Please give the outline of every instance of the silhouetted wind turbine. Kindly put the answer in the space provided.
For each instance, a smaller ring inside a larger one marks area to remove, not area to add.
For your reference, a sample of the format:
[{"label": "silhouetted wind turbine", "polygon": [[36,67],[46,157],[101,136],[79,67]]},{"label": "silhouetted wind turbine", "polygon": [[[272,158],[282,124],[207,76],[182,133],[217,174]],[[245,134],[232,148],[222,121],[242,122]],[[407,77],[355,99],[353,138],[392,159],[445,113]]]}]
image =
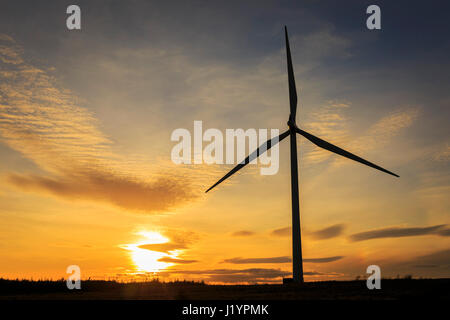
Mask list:
[{"label": "silhouetted wind turbine", "polygon": [[209,191],[263,153],[290,135],[291,184],[292,217],[293,280],[294,282],[303,283],[303,271],[299,206],[298,177],[297,150],[296,133],[301,135],[316,145],[322,148],[379,170],[397,177],[400,177],[394,173],[374,164],[340,148],[307,132],[297,127],[296,122],[297,98],[296,88],[293,69],[287,30],[285,25],[285,33],[289,90],[290,112],[288,123],[289,129],[277,137],[270,139],[263,144],[212,186],[205,192]]}]

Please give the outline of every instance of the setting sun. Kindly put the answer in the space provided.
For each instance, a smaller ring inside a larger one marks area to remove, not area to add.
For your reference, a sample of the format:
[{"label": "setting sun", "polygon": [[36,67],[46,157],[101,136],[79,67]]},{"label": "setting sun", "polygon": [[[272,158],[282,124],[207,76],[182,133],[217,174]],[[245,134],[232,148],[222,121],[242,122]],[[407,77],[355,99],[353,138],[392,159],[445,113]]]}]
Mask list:
[{"label": "setting sun", "polygon": [[144,245],[155,244],[162,244],[169,243],[169,239],[165,237],[159,233],[154,231],[142,231],[137,233],[137,235],[141,236],[141,240],[135,244],[129,244],[122,247],[130,251],[130,255],[137,272],[147,272],[154,273],[162,270],[173,265],[173,263],[158,261],[165,257],[176,258],[178,252],[172,252],[173,254],[169,255],[166,253],[142,248],[140,247]]}]

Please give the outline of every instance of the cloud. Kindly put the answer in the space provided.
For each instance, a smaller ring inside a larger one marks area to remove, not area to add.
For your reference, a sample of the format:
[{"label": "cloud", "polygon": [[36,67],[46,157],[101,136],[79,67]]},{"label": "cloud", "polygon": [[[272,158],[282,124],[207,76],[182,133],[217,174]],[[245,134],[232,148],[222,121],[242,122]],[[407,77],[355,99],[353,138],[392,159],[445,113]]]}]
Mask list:
[{"label": "cloud", "polygon": [[228,259],[223,260],[224,263],[241,264],[263,263],[282,263],[291,262],[291,258],[287,256],[281,256],[279,257],[259,258],[241,258],[239,257]]},{"label": "cloud", "polygon": [[370,126],[368,130],[359,138],[352,141],[349,145],[351,149],[363,152],[377,149],[387,145],[392,138],[398,134],[399,134],[402,129],[410,127],[417,119],[420,113],[420,108],[416,107],[410,107],[395,111],[385,116]]},{"label": "cloud", "polygon": [[[194,279],[201,279],[207,282],[222,283],[280,283],[283,277],[290,277],[292,273],[289,271],[284,271],[279,269],[267,268],[250,268],[246,269],[223,269],[201,270],[170,270],[158,272],[161,277],[174,276],[176,277],[180,275],[187,279],[189,278]],[[303,273],[306,276],[333,276],[338,275],[333,273],[325,273],[314,271],[307,271]]]},{"label": "cloud", "polygon": [[158,260],[158,261],[163,262],[171,263],[182,264],[189,264],[197,262],[197,260],[192,260],[180,259],[168,257],[163,257],[159,259]]},{"label": "cloud", "polygon": [[435,265],[419,264],[418,265],[414,265],[414,267],[419,268],[436,268],[439,266]]},{"label": "cloud", "polygon": [[138,246],[139,248],[154,251],[165,253],[169,253],[171,251],[183,249],[185,249],[188,247],[184,244],[180,243],[176,243],[166,242],[168,243],[148,244],[143,244]]},{"label": "cloud", "polygon": [[[228,259],[223,260],[223,263],[242,264],[266,263],[287,263],[292,261],[291,257],[285,256],[281,256],[279,257],[257,258],[240,258],[240,257]],[[334,257],[314,258],[309,258],[303,259],[303,263],[327,263],[337,261],[345,257],[341,256],[332,256]]]},{"label": "cloud", "polygon": [[437,234],[441,236],[447,237],[450,236],[450,229],[447,228],[447,229],[440,230],[436,231],[436,235]]},{"label": "cloud", "polygon": [[[306,127],[308,131],[342,148],[358,155],[363,155],[370,151],[376,150],[389,144],[393,137],[399,134],[402,130],[411,126],[416,120],[420,113],[420,107],[406,107],[392,112],[384,116],[375,122],[364,132],[353,135],[349,130],[349,123],[345,114],[345,109],[349,107],[351,103],[343,102],[330,101],[318,111],[312,113],[311,118],[307,123]],[[314,145],[306,145],[306,159],[309,164],[320,163],[330,159],[334,154]],[[348,160],[341,157],[334,157],[334,164],[350,163]],[[351,136],[358,136],[358,138],[351,140]],[[445,158],[445,149],[442,155],[441,158]]]},{"label": "cloud", "polygon": [[176,243],[180,245],[187,246],[198,240],[201,237],[198,233],[191,231],[176,229],[169,229],[168,227],[168,229],[161,231],[163,235],[170,239],[171,243]]},{"label": "cloud", "polygon": [[309,233],[313,238],[318,239],[327,239],[336,237],[342,234],[343,231],[345,226],[342,224],[336,224],[317,231],[309,232]]},{"label": "cloud", "polygon": [[184,271],[178,270],[174,270],[173,273],[182,274],[199,274],[218,275],[227,274],[250,274],[259,275],[267,277],[276,277],[289,274],[289,272],[278,269],[254,268],[247,269],[223,269],[201,270],[188,270]]},{"label": "cloud", "polygon": [[17,65],[23,63],[23,58],[22,60],[21,55],[23,50],[15,44],[15,43],[14,39],[13,39],[7,35],[3,34],[0,34],[0,41],[5,43],[0,43],[0,61],[4,63],[4,64],[8,64]]},{"label": "cloud", "polygon": [[[69,91],[59,86],[56,80],[44,70],[28,64],[21,58],[23,49],[10,40],[9,43],[0,45],[0,131],[1,141],[33,162],[47,173],[43,175],[29,174],[10,174],[6,180],[14,186],[26,191],[49,194],[67,199],[81,199],[104,202],[118,206],[122,208],[150,213],[163,211],[195,198],[189,187],[189,182],[185,175],[177,175],[172,169],[165,172],[154,172],[153,177],[144,177],[130,173],[126,163],[130,159],[115,152],[111,140],[100,131],[98,122],[92,113],[79,105],[83,102]],[[4,35],[0,40],[9,40]]]},{"label": "cloud", "polygon": [[436,152],[434,153],[433,158],[435,161],[442,162],[449,162],[450,160],[450,143],[446,143],[446,145],[442,147]]},{"label": "cloud", "polygon": [[446,250],[442,250],[418,257],[414,260],[422,267],[426,266],[429,267],[450,267],[450,249],[444,249]]},{"label": "cloud", "polygon": [[441,230],[447,225],[437,225],[429,227],[405,228],[397,227],[385,228],[368,231],[354,234],[350,236],[350,241],[361,241],[373,239],[384,238],[390,238],[405,237],[427,235],[433,234],[435,235],[448,236],[448,229]]},{"label": "cloud", "polygon": [[170,240],[168,242],[160,243],[144,243],[137,246],[141,249],[143,249],[165,253],[169,253],[171,251],[186,249],[194,242],[200,238],[198,234],[194,232],[174,229],[168,229],[163,231],[159,231]]},{"label": "cloud", "polygon": [[199,276],[206,281],[224,283],[246,283],[269,282],[280,282],[282,277],[287,277],[292,273],[278,269],[262,268],[250,268],[248,269],[243,269],[239,270],[233,269],[224,269],[202,270],[195,270],[191,271],[187,270],[170,270],[158,273],[163,276],[168,275]]},{"label": "cloud", "polygon": [[334,56],[339,55],[343,57],[348,57],[351,55],[348,51],[352,44],[351,40],[343,37],[336,34],[332,28],[326,28],[319,31],[304,36],[301,40],[302,49],[300,50],[301,54],[309,57],[313,59],[316,59],[332,55]]},{"label": "cloud", "polygon": [[178,182],[169,179],[165,180],[160,178],[156,181],[146,182],[130,177],[122,177],[114,173],[110,174],[98,171],[92,171],[82,174],[74,175],[66,177],[52,178],[34,175],[22,175],[12,174],[8,176],[7,181],[11,184],[25,191],[43,192],[68,199],[82,199],[108,202],[123,208],[148,212],[162,211],[176,204],[190,199],[189,194],[183,190],[183,186]]},{"label": "cloud", "polygon": [[[416,271],[420,273],[427,277],[448,277],[449,272],[450,268],[450,249],[445,249],[414,257],[402,262],[395,264],[394,267],[399,270],[412,269],[410,268],[420,269]],[[421,272],[427,272],[424,274]]]},{"label": "cloud", "polygon": [[[346,109],[350,107],[350,103],[342,101],[336,101],[330,100],[320,108],[307,116],[308,118],[305,125],[306,130],[339,146],[345,145],[350,135],[348,128],[348,122],[345,113]],[[331,153],[308,142],[304,144],[305,150],[305,159],[308,164],[314,164],[322,162],[330,158]]]},{"label": "cloud", "polygon": [[232,236],[240,237],[245,236],[250,236],[255,234],[254,232],[246,230],[240,230],[242,231],[237,231],[232,233]]},{"label": "cloud", "polygon": [[282,237],[286,236],[290,236],[291,234],[291,227],[285,227],[283,228],[275,229],[271,231],[271,235],[276,236]]},{"label": "cloud", "polygon": [[331,256],[333,257],[317,258],[303,259],[304,262],[317,263],[327,263],[336,261],[340,260],[344,258],[343,256]]},{"label": "cloud", "polygon": [[294,68],[298,77],[301,78],[303,73],[310,72],[319,67],[324,59],[331,56],[336,59],[344,59],[351,56],[350,50],[352,46],[352,42],[349,38],[345,38],[337,34],[333,28],[329,26],[323,26],[320,30],[309,33],[300,33],[302,34],[292,36],[291,41],[292,46],[291,49],[293,55],[293,59],[295,64]]}]

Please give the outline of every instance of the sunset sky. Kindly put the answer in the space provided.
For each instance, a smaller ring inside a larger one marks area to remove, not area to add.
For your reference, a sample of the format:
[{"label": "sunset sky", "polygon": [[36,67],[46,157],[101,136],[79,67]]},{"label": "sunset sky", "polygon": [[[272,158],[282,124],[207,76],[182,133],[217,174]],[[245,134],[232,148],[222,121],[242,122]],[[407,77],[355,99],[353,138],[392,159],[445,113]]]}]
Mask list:
[{"label": "sunset sky", "polygon": [[381,8],[382,30],[367,30],[365,10],[373,1],[345,1],[346,7],[335,1],[81,1],[81,30],[69,31],[66,27],[68,1],[4,1],[0,6],[0,278],[65,278],[67,265],[80,265],[82,277],[131,279],[144,276],[167,280],[192,279],[215,283],[279,282],[292,274],[289,144],[286,139],[280,146],[280,169],[277,175],[261,176],[258,166],[249,166],[207,194],[203,192],[234,166],[228,165],[175,165],[171,160],[171,133],[179,127],[193,131],[194,120],[203,120],[203,128],[287,129],[289,106],[283,27],[288,26],[299,100],[297,122],[301,128],[400,175],[400,179],[326,152],[299,136],[300,204],[305,281],[366,277],[366,267],[379,264],[383,276],[450,277],[450,71],[449,4],[444,2],[376,1]]}]

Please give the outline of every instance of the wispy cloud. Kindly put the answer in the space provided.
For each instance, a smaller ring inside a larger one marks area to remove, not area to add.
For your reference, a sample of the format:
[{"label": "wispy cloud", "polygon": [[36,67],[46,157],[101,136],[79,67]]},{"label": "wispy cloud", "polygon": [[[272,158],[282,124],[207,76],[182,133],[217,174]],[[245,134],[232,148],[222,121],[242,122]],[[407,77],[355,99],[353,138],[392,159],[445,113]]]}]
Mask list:
[{"label": "wispy cloud", "polygon": [[333,257],[316,258],[304,259],[304,262],[317,263],[327,263],[336,261],[340,260],[344,258],[344,256],[331,256]]},{"label": "wispy cloud", "polygon": [[434,153],[433,158],[435,160],[439,162],[449,162],[450,160],[450,143],[446,143],[445,145],[441,147],[438,151]]},{"label": "wispy cloud", "polygon": [[[350,103],[344,102],[329,101],[318,111],[313,113],[306,127],[312,133],[334,144],[358,155],[362,156],[369,151],[376,150],[384,147],[390,143],[390,141],[404,129],[410,127],[420,115],[420,107],[409,107],[401,108],[386,115],[373,123],[365,132],[361,132],[354,135],[349,131],[349,122],[345,114],[346,108],[350,108]],[[319,163],[329,159],[333,154],[325,150],[308,143],[306,148],[307,152],[304,158],[310,163]],[[341,157],[334,157],[335,161],[340,164],[349,162]],[[443,153],[440,157],[445,158],[445,149]],[[356,139],[351,139],[351,136],[356,136]]]},{"label": "wispy cloud", "polygon": [[[327,239],[339,236],[342,234],[345,227],[345,225],[341,224],[337,224],[315,231],[307,231],[306,233],[311,236],[315,239],[324,240],[322,239]],[[291,236],[292,228],[288,226],[288,227],[279,228],[275,229],[270,232],[270,235],[278,237],[286,237]]]},{"label": "wispy cloud", "polygon": [[364,151],[373,150],[385,146],[395,136],[400,133],[402,129],[410,127],[418,117],[420,113],[420,108],[416,107],[407,107],[393,112],[380,119],[376,122],[359,138],[350,143],[350,147],[355,150]]},{"label": "wispy cloud", "polygon": [[0,132],[3,142],[11,148],[19,152],[46,171],[49,175],[12,174],[6,179],[9,183],[23,190],[50,194],[69,199],[82,199],[106,202],[128,209],[149,212],[160,212],[194,198],[193,194],[189,191],[187,178],[172,173],[165,175],[163,180],[157,172],[153,178],[144,178],[128,173],[121,163],[125,158],[114,151],[112,142],[99,130],[99,124],[94,115],[85,108],[80,106],[82,102],[68,90],[60,87],[55,79],[46,70],[38,68],[24,61],[22,57],[22,48],[6,36],[1,36],[0,41]]},{"label": "wispy cloud", "polygon": [[445,249],[443,250],[437,251],[429,254],[418,257],[415,259],[416,263],[420,263],[421,266],[443,267],[447,267],[447,271],[450,266],[450,249]]},{"label": "wispy cloud", "polygon": [[434,225],[436,226],[427,227],[405,228],[397,227],[383,228],[354,234],[350,236],[350,241],[361,241],[373,239],[386,238],[391,238],[406,237],[428,235],[434,235],[447,236],[450,234],[448,229],[444,229],[445,225]]},{"label": "wispy cloud", "polygon": [[[228,259],[223,260],[223,263],[242,264],[268,263],[287,263],[292,261],[291,257],[285,256],[281,256],[279,257],[256,258],[241,258],[239,257]],[[336,261],[345,258],[342,256],[331,256],[333,257],[313,258],[309,258],[303,259],[303,262],[308,263],[327,263]]]},{"label": "wispy cloud", "polygon": [[402,269],[412,268],[421,269],[428,269],[427,272],[441,274],[447,276],[450,269],[450,249],[445,249],[439,250],[426,254],[419,255],[404,261],[394,264],[394,266],[401,270]]},{"label": "wispy cloud", "polygon": [[139,248],[143,249],[165,253],[169,253],[171,251],[183,249],[187,248],[186,244],[180,243],[173,243],[169,242],[167,243],[147,244],[145,244],[139,245]]},{"label": "wispy cloud", "polygon": [[324,239],[328,239],[336,237],[342,234],[345,227],[343,224],[336,224],[316,231],[308,232],[313,238],[322,240]]},{"label": "wispy cloud", "polygon": [[291,227],[282,227],[284,228],[280,228],[272,230],[270,234],[274,236],[283,237],[292,235],[291,234]]},{"label": "wispy cloud", "polygon": [[166,256],[161,258],[157,261],[170,263],[183,264],[189,264],[194,263],[199,261],[195,260],[190,260],[175,258],[170,257]]},{"label": "wispy cloud", "polygon": [[111,203],[123,208],[147,212],[153,212],[162,211],[188,199],[188,194],[184,192],[182,186],[175,181],[168,179],[160,179],[153,182],[146,182],[130,177],[122,177],[116,174],[109,174],[106,172],[92,170],[84,173],[75,172],[68,176],[59,176],[56,178],[52,178],[34,175],[26,175],[10,174],[7,179],[9,183],[25,191],[44,192],[64,198],[69,199],[81,199],[101,201]]},{"label": "wispy cloud", "polygon": [[[331,26],[323,26],[320,30],[302,35],[296,35],[291,37],[291,43],[296,74],[300,77],[302,73],[310,71],[320,65],[322,60],[332,55],[335,58],[344,59],[351,56],[351,51],[352,43],[351,39],[338,35]],[[297,54],[299,58],[295,58]]]},{"label": "wispy cloud", "polygon": [[265,263],[284,263],[291,262],[291,258],[286,256],[281,256],[279,257],[258,258],[241,258],[239,257],[228,259],[223,260],[224,263],[241,264]]},{"label": "wispy cloud", "polygon": [[[193,279],[200,278],[207,282],[218,283],[280,283],[283,277],[291,276],[291,272],[272,268],[250,268],[246,269],[222,269],[200,270],[170,270],[159,272],[159,275],[163,277],[174,276],[176,277],[180,275],[184,277]],[[312,277],[321,276],[335,276],[338,274],[332,273],[326,273],[315,271],[305,271],[303,275]]]},{"label": "wispy cloud", "polygon": [[253,231],[243,230],[239,231],[237,231],[232,233],[232,236],[239,237],[251,236],[255,234]]},{"label": "wispy cloud", "polygon": [[436,235],[437,233],[438,235],[447,237],[450,236],[450,228],[445,228],[447,229],[444,229],[436,231]]},{"label": "wispy cloud", "polygon": [[138,246],[139,248],[154,251],[165,253],[170,253],[170,251],[188,249],[191,244],[197,240],[198,240],[199,236],[198,234],[194,232],[181,230],[171,229],[159,231],[170,240],[168,242],[160,243],[145,243]]},{"label": "wispy cloud", "polygon": [[[348,140],[349,133],[348,130],[348,122],[345,113],[346,109],[350,107],[350,103],[341,101],[327,101],[325,105],[318,110],[308,115],[308,120],[305,128],[312,133],[333,143],[339,146],[345,145]],[[331,155],[331,153],[308,142],[304,144],[306,148],[305,160],[311,164],[319,163],[328,159]]]},{"label": "wispy cloud", "polygon": [[266,283],[275,282],[280,282],[282,277],[286,277],[290,275],[290,272],[284,271],[279,269],[265,268],[251,268],[247,269],[238,270],[234,269],[223,269],[201,270],[196,270],[192,271],[188,270],[170,270],[158,273],[162,276],[172,276],[181,275],[185,277],[200,277],[208,282],[221,283],[257,283],[262,282]]}]

